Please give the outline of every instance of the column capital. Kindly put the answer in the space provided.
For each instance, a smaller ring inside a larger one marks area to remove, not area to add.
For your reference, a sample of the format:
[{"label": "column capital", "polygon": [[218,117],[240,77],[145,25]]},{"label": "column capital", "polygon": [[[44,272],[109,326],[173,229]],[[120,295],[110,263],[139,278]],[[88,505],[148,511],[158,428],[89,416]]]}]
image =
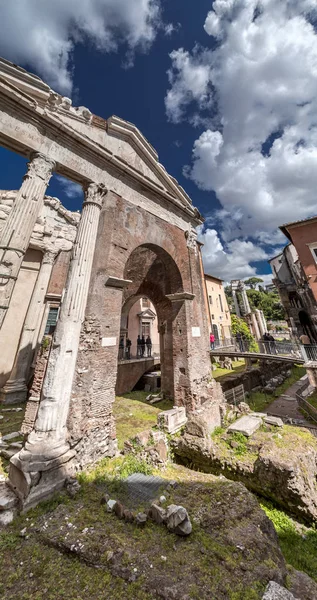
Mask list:
[{"label": "column capital", "polygon": [[99,183],[93,183],[95,182],[89,184],[85,189],[85,200],[83,206],[88,204],[92,204],[97,205],[101,209],[104,198],[107,194],[108,190],[105,184]]},{"label": "column capital", "polygon": [[58,251],[47,251],[49,250],[45,251],[43,255],[42,264],[49,264],[53,265],[55,260],[58,253]]},{"label": "column capital", "polygon": [[47,187],[53,171],[56,165],[55,161],[42,154],[37,152],[33,152],[30,157],[30,161],[28,164],[28,169],[27,173],[25,177],[29,178],[33,178],[37,177],[43,180],[43,181]]}]

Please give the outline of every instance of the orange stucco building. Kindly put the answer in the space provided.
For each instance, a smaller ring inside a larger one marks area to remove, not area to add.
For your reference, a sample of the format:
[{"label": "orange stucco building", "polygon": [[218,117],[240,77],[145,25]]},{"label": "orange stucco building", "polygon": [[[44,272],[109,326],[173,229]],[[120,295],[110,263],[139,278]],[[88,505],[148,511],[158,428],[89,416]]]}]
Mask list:
[{"label": "orange stucco building", "polygon": [[317,301],[317,216],[312,218],[284,225],[280,228],[281,230],[296,248],[300,262],[306,276],[307,281],[316,301]]},{"label": "orange stucco building", "polygon": [[313,343],[317,343],[317,216],[308,219],[286,224],[280,227],[281,230],[290,242],[279,255],[269,261],[271,265],[274,277],[273,282],[277,288],[294,334],[300,335],[303,333],[307,334]]}]

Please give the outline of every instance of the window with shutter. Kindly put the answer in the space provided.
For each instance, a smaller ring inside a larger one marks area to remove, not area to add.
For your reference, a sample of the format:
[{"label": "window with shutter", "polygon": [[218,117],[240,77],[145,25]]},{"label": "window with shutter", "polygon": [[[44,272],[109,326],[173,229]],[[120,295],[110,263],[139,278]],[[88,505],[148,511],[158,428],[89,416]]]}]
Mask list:
[{"label": "window with shutter", "polygon": [[58,314],[58,309],[57,307],[53,307],[49,309],[49,312],[45,330],[45,335],[52,335],[56,327],[57,318]]}]

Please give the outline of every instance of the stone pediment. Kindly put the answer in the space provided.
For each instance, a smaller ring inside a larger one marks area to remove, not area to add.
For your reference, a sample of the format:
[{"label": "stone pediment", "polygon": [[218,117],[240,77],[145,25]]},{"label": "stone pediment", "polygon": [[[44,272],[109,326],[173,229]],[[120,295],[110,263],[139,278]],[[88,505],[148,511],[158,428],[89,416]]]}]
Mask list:
[{"label": "stone pediment", "polygon": [[155,319],[156,317],[156,313],[150,309],[147,309],[143,311],[139,313],[138,312],[138,316],[142,318],[146,318]]},{"label": "stone pediment", "polygon": [[164,167],[159,161],[158,154],[135,125],[115,116],[105,119],[92,114],[86,107],[73,107],[71,100],[56,93],[38,77],[17,66],[10,62],[0,58],[0,87],[7,97],[19,96],[19,102],[28,106],[28,110],[34,111],[45,120],[55,126],[63,125],[65,133],[71,137],[76,138],[84,145],[107,158],[107,160],[125,173],[167,197],[186,208],[200,220],[200,216],[197,210],[193,208],[191,200],[175,178],[168,174]]}]

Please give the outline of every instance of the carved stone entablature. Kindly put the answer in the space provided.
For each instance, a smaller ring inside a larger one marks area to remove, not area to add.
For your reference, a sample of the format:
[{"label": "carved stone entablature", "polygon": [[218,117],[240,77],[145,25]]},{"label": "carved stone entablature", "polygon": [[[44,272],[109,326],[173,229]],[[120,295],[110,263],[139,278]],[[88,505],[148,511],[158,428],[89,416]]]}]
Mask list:
[{"label": "carved stone entablature", "polygon": [[89,123],[90,123],[92,119],[92,115],[91,111],[87,108],[82,106],[78,107],[72,107],[72,100],[69,98],[64,96],[64,97],[52,91],[51,92],[47,102],[47,106],[51,112],[57,112],[64,112],[62,111],[71,112],[75,116],[80,118]]},{"label": "carved stone entablature", "polygon": [[191,229],[185,232],[185,236],[187,239],[187,247],[197,251],[197,233],[195,229]]}]

